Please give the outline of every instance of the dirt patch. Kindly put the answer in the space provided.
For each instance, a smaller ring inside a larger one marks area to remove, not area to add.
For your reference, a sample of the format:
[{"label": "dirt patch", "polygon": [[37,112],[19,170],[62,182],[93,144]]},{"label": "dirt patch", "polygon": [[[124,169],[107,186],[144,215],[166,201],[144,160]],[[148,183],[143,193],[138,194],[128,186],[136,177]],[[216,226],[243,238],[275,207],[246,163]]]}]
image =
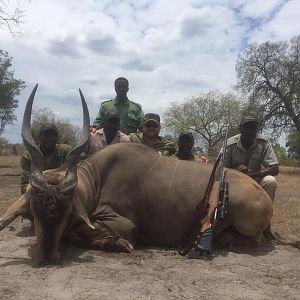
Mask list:
[{"label": "dirt patch", "polygon": [[[120,254],[91,251],[85,251],[73,248],[63,248],[62,257],[59,265],[39,268],[34,267],[32,258],[36,250],[36,239],[31,229],[28,221],[22,222],[18,219],[0,233],[0,299],[156,299],[300,299],[300,254],[299,250],[288,246],[268,245],[258,248],[235,248],[228,251],[216,251],[214,256],[209,259],[199,260],[188,260],[178,255],[175,250],[153,249],[136,249],[133,254]],[[283,235],[290,234],[300,239],[299,215],[300,211],[299,195],[300,189],[299,183],[300,175],[285,170],[278,178],[278,191],[274,206],[273,227]],[[0,181],[0,210],[1,212],[20,196],[19,177],[1,176]],[[9,165],[5,172],[18,173],[18,157],[8,158],[12,161],[7,162],[7,157],[0,157],[0,165]]]}]

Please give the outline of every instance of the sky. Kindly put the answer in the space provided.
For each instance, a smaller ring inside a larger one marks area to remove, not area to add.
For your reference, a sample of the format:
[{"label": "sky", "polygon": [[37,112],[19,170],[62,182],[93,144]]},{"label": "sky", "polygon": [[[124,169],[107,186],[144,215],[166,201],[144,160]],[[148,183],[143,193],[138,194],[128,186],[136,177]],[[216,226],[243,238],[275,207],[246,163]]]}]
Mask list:
[{"label": "sky", "polygon": [[[19,106],[16,111],[17,121],[5,128],[4,137],[13,142],[21,142],[20,132],[24,108],[29,95],[35,84],[39,83],[34,105],[40,108],[46,107],[62,118],[66,118],[76,125],[82,127],[82,111],[78,88],[82,90],[89,108],[91,121],[93,121],[99,109],[101,102],[115,97],[114,80],[118,77],[126,77],[129,81],[128,98],[141,104],[145,113],[154,112],[163,115],[171,102],[184,100],[185,98],[215,89],[225,92],[231,91],[236,81],[235,65],[238,55],[242,55],[248,45],[255,42],[287,40],[300,33],[300,0],[138,0],[88,0],[82,1],[62,0],[19,0],[25,12],[24,22],[18,29],[19,33],[13,37],[5,27],[0,27],[0,49],[6,50],[13,59],[14,78],[25,80],[26,87],[18,98]],[[9,5],[14,6],[16,1],[10,1]]]}]

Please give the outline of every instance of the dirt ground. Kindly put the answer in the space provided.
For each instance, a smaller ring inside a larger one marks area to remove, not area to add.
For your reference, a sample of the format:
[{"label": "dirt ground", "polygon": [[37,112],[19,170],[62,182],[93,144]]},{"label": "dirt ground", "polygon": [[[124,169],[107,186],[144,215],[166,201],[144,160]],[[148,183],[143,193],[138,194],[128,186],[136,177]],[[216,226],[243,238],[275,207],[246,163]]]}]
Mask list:
[{"label": "dirt ground", "polygon": [[[0,233],[0,299],[284,299],[300,299],[300,253],[298,249],[287,246],[269,244],[259,248],[236,248],[229,250],[216,251],[214,256],[208,259],[198,260],[189,260],[178,255],[175,250],[153,249],[139,249],[130,254],[122,254],[87,251],[73,248],[63,249],[62,258],[59,265],[38,268],[34,267],[32,257],[35,251],[36,240],[33,234],[28,221],[17,219]],[[278,191],[274,206],[273,228],[283,235],[289,235],[293,238],[300,240],[300,226],[299,222],[300,212],[300,171],[292,168],[281,168],[281,173],[278,177]],[[19,195],[19,168],[18,164],[19,156],[0,157],[0,210],[1,214]]]}]

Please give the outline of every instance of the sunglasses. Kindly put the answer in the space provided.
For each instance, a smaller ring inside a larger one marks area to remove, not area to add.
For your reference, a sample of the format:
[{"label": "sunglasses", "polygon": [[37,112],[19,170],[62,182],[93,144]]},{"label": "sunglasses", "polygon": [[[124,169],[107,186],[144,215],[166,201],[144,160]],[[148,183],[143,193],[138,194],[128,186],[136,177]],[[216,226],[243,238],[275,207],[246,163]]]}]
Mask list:
[{"label": "sunglasses", "polygon": [[157,128],[160,126],[156,123],[148,122],[149,123],[145,123],[144,126],[147,128]]}]

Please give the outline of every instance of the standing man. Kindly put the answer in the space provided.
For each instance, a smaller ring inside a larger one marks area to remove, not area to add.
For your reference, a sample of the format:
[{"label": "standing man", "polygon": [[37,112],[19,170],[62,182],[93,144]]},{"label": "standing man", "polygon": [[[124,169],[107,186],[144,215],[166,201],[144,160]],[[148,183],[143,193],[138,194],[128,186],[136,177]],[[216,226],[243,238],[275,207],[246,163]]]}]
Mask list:
[{"label": "standing man", "polygon": [[[258,182],[268,194],[273,202],[277,185],[276,180],[274,176],[278,175],[279,171],[278,161],[269,140],[263,136],[257,133],[259,128],[259,123],[255,118],[247,116],[243,118],[240,123],[240,134],[234,136],[228,139],[224,165],[226,167],[236,169],[248,175]],[[265,167],[262,170],[261,166]]]},{"label": "standing man", "polygon": [[[58,168],[65,162],[67,155],[71,149],[70,145],[62,144],[57,144],[58,138],[58,129],[54,124],[50,123],[46,123],[41,126],[38,137],[39,137],[39,147],[43,155],[43,171]],[[29,174],[31,166],[31,159],[27,150],[22,156],[20,162],[22,170],[21,171],[21,192],[23,195],[26,191],[29,181]]]},{"label": "standing man", "polygon": [[130,141],[129,137],[119,130],[120,122],[120,118],[118,114],[114,111],[107,111],[105,114],[103,127],[90,134],[90,142],[88,148],[87,154],[90,155],[104,148],[109,145],[117,143],[131,142]]},{"label": "standing man", "polygon": [[173,157],[180,160],[199,161],[201,160],[198,157],[192,153],[192,149],[194,145],[194,138],[191,132],[183,132],[182,134],[181,132],[178,138],[178,149]]},{"label": "standing man", "polygon": [[150,146],[161,154],[168,156],[172,155],[176,152],[176,148],[173,142],[165,140],[159,136],[161,126],[160,125],[160,115],[152,113],[149,113],[145,115],[142,127],[143,132],[139,133],[133,133],[129,135],[130,141],[132,142],[144,144]]},{"label": "standing man", "polygon": [[142,110],[141,105],[128,99],[127,94],[129,87],[129,83],[127,79],[123,77],[120,77],[116,79],[114,84],[116,93],[116,98],[111,100],[102,102],[101,106],[93,125],[94,129],[93,131],[96,131],[96,129],[102,128],[105,118],[105,112],[115,110],[120,117],[120,129],[124,134],[136,133],[137,129],[141,129],[141,124],[144,115]]}]

